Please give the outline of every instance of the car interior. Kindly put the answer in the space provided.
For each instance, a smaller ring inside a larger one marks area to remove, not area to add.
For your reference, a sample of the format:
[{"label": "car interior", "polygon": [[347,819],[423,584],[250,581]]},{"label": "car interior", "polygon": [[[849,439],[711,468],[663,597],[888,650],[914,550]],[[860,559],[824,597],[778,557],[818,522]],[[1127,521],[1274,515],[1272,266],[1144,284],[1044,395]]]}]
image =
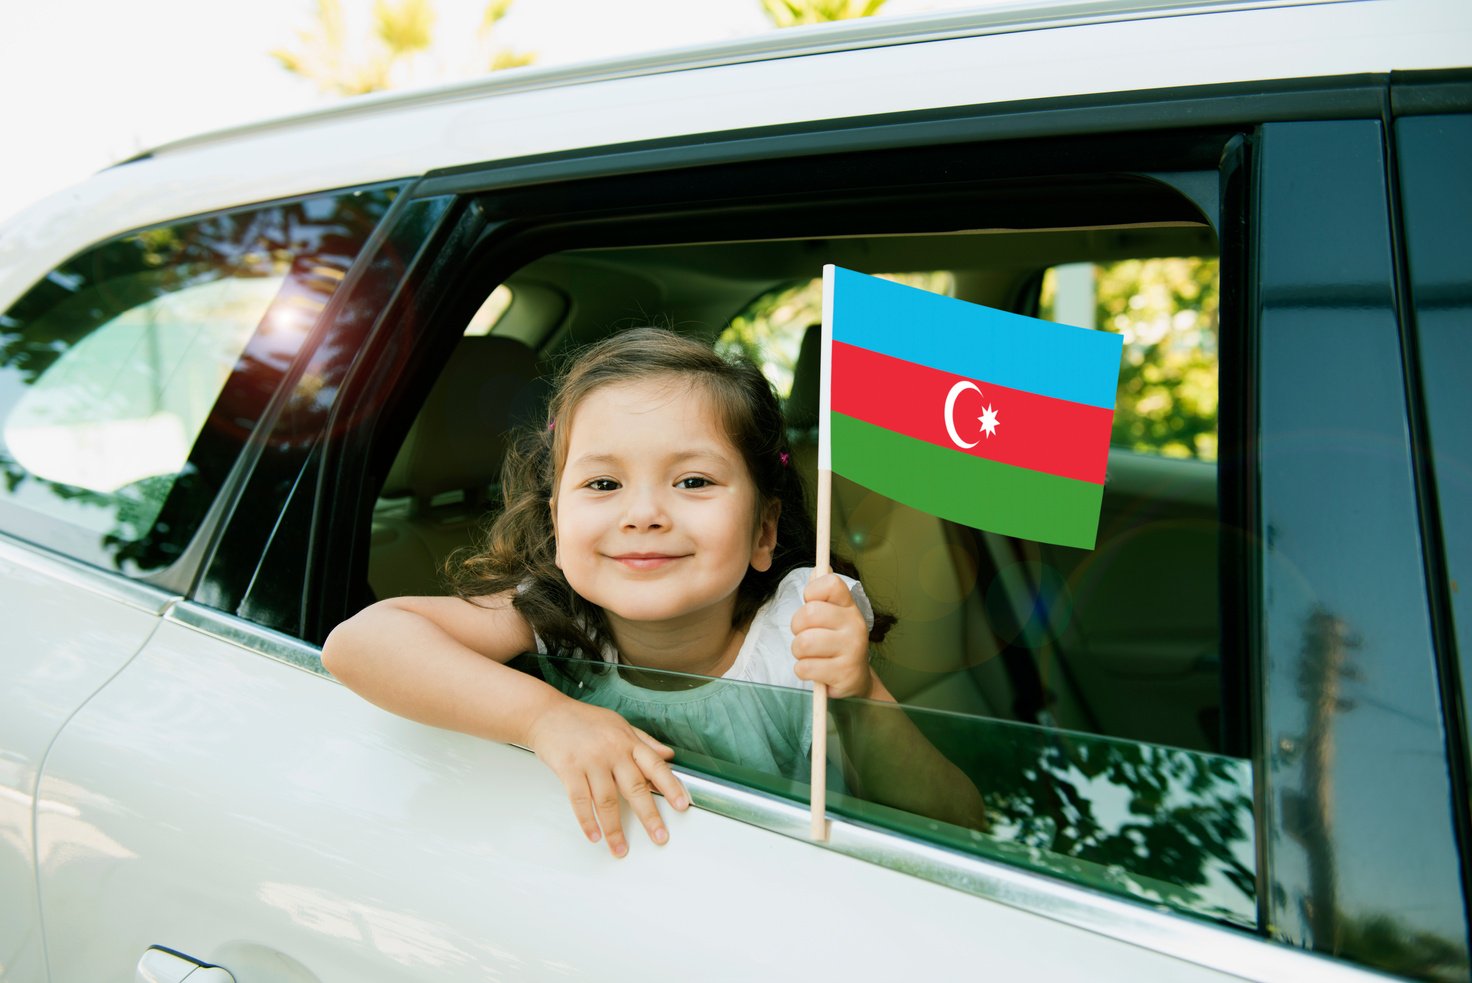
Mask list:
[{"label": "car interior", "polygon": [[[1096,549],[1088,551],[1022,541],[952,524],[891,501],[841,478],[834,478],[833,549],[853,561],[870,595],[899,622],[876,652],[876,667],[903,704],[1219,753],[1223,694],[1218,578],[1219,535],[1216,463],[1114,447],[1110,454]],[[731,322],[772,291],[807,283],[828,263],[876,275],[944,271],[960,300],[1036,315],[1043,271],[1061,265],[1156,257],[1211,257],[1218,251],[1214,232],[1205,223],[1170,221],[1153,224],[648,245],[563,251],[542,256],[485,290],[486,304],[467,327],[409,430],[379,493],[371,530],[369,585],[373,596],[445,593],[444,567],[456,550],[472,545],[498,504],[499,469],[509,433],[539,418],[552,376],[568,352],[609,332],[651,322],[716,343]],[[816,458],[818,366],[815,331],[798,340],[785,405],[795,457],[811,481]]]}]

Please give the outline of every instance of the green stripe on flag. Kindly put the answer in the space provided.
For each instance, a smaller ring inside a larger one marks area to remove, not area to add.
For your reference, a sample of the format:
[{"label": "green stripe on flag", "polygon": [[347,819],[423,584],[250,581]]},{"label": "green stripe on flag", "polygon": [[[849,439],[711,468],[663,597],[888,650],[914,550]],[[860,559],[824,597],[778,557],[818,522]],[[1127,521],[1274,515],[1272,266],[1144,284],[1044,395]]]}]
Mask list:
[{"label": "green stripe on flag", "polygon": [[995,462],[922,441],[832,412],[832,471],[887,497],[917,509],[954,522],[1020,538],[1087,549],[1094,548],[1103,486]]}]

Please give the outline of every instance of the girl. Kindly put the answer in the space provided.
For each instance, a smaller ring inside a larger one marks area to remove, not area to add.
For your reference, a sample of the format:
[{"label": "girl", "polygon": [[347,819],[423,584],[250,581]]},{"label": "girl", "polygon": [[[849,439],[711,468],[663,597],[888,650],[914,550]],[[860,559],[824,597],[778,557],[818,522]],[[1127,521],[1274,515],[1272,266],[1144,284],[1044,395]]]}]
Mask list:
[{"label": "girl", "polygon": [[[624,798],[656,844],[669,838],[651,793],[658,790],[678,811],[688,808],[689,796],[668,765],[674,751],[624,718],[659,695],[630,685],[623,676],[654,670],[801,687],[825,681],[833,696],[893,700],[868,665],[872,610],[854,581],[832,574],[809,580],[815,537],[786,444],[782,417],[770,385],[753,365],[726,361],[704,345],[661,329],[641,328],[617,334],[591,347],[561,379],[549,404],[546,428],[527,433],[508,457],[503,478],[505,508],[491,527],[487,549],[463,562],[455,577],[457,597],[405,597],[382,600],[335,628],[323,646],[323,664],[345,684],[382,707],[419,721],[529,748],[561,779],[588,840],[605,839],[615,857],[627,853],[618,804]],[[714,708],[728,733],[714,738],[738,759],[769,750],[765,768],[791,774],[790,758],[806,756],[805,722],[728,706]],[[529,651],[590,656],[619,665],[606,684],[562,689],[504,664]],[[713,687],[732,693],[758,687]]]}]

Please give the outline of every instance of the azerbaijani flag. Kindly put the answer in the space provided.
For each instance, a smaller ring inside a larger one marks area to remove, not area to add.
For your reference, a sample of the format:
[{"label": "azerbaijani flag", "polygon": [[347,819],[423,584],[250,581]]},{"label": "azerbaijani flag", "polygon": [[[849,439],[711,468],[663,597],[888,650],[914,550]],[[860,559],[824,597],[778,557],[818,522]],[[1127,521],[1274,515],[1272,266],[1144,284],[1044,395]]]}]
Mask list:
[{"label": "azerbaijani flag", "polygon": [[1092,549],[1096,538],[1122,347],[1121,335],[1058,324],[980,306],[829,265],[824,268],[824,343],[818,464],[879,493],[941,518],[1019,538]]}]

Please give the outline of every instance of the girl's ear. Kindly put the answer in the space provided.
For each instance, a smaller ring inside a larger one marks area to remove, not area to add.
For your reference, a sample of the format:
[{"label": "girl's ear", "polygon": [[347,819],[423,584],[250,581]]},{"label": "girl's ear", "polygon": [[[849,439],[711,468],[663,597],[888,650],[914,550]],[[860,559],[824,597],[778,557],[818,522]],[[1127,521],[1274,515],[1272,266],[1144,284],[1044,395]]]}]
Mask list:
[{"label": "girl's ear", "polygon": [[752,568],[759,572],[765,572],[772,567],[777,537],[778,520],[780,516],[781,501],[773,501],[764,508],[759,522],[750,564]]}]

